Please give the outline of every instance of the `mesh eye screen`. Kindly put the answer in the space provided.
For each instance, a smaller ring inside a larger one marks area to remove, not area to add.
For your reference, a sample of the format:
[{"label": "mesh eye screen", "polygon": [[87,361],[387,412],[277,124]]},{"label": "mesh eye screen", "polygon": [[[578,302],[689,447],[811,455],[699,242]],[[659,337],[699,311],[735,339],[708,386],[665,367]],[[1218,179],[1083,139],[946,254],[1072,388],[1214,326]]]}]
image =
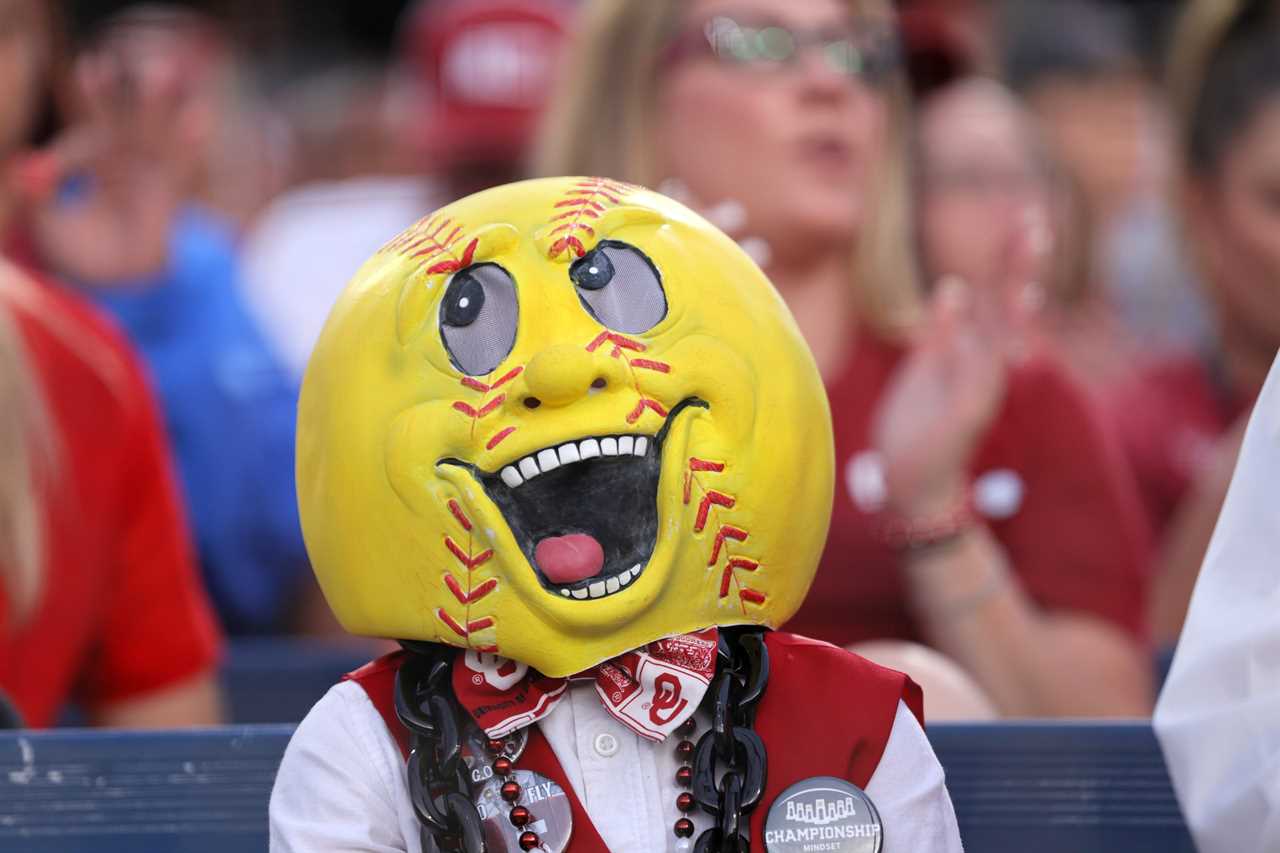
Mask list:
[{"label": "mesh eye screen", "polygon": [[467,326],[450,326],[441,321],[441,332],[446,347],[455,366],[471,376],[485,375],[495,370],[512,349],[518,322],[518,306],[514,282],[507,272],[495,264],[482,264],[465,271],[482,285],[484,296],[484,304],[475,320]]},{"label": "mesh eye screen", "polygon": [[604,245],[599,248],[614,266],[614,276],[608,285],[597,290],[578,289],[579,296],[599,321],[614,331],[629,334],[637,334],[649,330],[665,316],[667,307],[664,293],[656,272],[648,260],[635,249],[614,245]]}]

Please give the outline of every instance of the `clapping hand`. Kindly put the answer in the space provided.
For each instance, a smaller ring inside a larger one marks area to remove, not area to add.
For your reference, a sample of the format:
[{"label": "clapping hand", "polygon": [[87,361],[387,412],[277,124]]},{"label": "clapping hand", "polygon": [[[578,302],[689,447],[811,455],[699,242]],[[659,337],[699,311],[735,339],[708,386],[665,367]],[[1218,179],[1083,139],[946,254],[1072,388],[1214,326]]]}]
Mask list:
[{"label": "clapping hand", "polygon": [[1034,281],[1044,253],[1043,239],[1030,225],[1011,235],[999,281],[972,283],[944,275],[932,292],[925,319],[915,336],[910,349],[886,391],[873,423],[872,441],[883,462],[890,510],[907,519],[932,518],[955,508],[966,496],[971,458],[997,414],[1005,397],[1009,367],[1026,358],[1032,346],[1040,290]]},{"label": "clapping hand", "polygon": [[41,154],[56,174],[60,190],[37,202],[32,217],[34,236],[44,258],[59,274],[82,283],[99,285],[143,279],[159,273],[167,262],[169,234],[178,207],[191,192],[202,145],[210,124],[207,101],[199,95],[207,82],[208,67],[196,45],[184,51],[182,38],[162,28],[137,27],[107,35],[75,63],[75,81],[84,109],[82,118]]}]

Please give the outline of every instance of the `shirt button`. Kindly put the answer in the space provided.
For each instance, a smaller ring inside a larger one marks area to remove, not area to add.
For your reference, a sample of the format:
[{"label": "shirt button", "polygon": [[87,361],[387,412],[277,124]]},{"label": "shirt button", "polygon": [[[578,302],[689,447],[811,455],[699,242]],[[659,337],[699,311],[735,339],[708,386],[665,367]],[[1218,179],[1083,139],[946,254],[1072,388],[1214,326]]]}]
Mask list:
[{"label": "shirt button", "polygon": [[611,733],[603,732],[596,735],[594,739],[593,746],[595,751],[599,756],[607,758],[612,756],[617,753],[620,745],[618,739]]}]

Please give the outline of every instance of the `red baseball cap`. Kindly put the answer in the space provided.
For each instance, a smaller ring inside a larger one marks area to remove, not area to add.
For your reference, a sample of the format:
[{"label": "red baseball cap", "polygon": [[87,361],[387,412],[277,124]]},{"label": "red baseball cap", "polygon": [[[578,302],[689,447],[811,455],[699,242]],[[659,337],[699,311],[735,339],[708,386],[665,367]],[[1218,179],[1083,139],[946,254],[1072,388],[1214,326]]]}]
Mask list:
[{"label": "red baseball cap", "polygon": [[401,40],[404,64],[423,102],[422,143],[433,168],[445,169],[466,163],[519,161],[531,142],[544,106],[548,101],[574,9],[569,0],[425,0],[412,9],[406,17]]},{"label": "red baseball cap", "polygon": [[981,64],[980,47],[974,43],[972,20],[978,7],[968,0],[916,0],[903,4],[898,14],[909,80],[917,96],[925,96],[960,78],[976,72]]}]

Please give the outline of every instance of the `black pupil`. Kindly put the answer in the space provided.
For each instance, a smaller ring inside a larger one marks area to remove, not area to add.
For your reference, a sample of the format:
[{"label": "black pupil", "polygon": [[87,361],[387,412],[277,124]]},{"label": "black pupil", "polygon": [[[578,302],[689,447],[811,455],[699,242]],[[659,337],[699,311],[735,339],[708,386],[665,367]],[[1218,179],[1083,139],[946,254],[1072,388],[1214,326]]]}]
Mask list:
[{"label": "black pupil", "polygon": [[614,273],[613,265],[604,253],[597,249],[575,262],[570,272],[570,276],[577,286],[587,290],[598,290],[604,287],[612,280]]},{"label": "black pupil", "polygon": [[456,277],[450,285],[445,301],[444,310],[444,322],[448,325],[456,327],[465,327],[475,321],[483,308],[485,296],[481,283],[468,273]]}]

